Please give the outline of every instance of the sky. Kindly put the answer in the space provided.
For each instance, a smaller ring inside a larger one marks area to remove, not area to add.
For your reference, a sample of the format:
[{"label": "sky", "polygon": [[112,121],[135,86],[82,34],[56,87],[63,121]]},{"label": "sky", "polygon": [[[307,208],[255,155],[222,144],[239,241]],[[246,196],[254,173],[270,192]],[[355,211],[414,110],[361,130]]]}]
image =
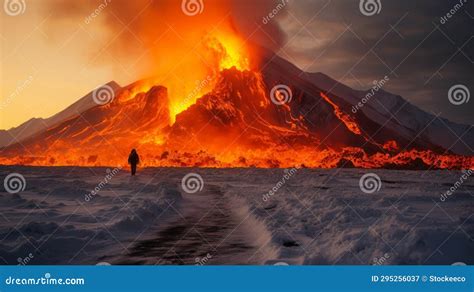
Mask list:
[{"label": "sky", "polygon": [[[259,37],[282,56],[308,72],[322,72],[356,89],[370,89],[374,81],[389,77],[383,89],[399,95],[423,109],[459,123],[474,124],[474,101],[455,105],[448,100],[448,91],[455,85],[465,85],[470,92],[474,91],[474,42],[473,38],[474,8],[472,1],[456,1],[404,0],[400,1],[372,0],[378,6],[375,13],[365,10],[358,0],[291,0],[287,2],[264,0],[232,0],[232,7],[225,11],[235,20],[237,29],[247,32],[258,26],[264,31]],[[25,8],[16,15],[4,7],[0,14],[1,64],[0,129],[9,129],[35,117],[48,117],[65,108],[95,88],[112,80],[124,85],[148,76],[152,57],[150,51],[151,36],[160,37],[157,31],[178,32],[181,36],[194,18],[180,13],[180,0],[144,1],[103,0],[99,1],[43,0],[16,0]],[[215,22],[220,19],[214,15],[223,12],[215,7],[223,3],[215,0],[203,0],[204,8],[200,21]],[[162,15],[166,16],[159,25],[143,28],[141,17],[148,24]],[[171,13],[160,14],[164,6],[171,6]],[[182,45],[169,43],[169,50],[177,49]],[[140,20],[133,19],[140,14]],[[103,3],[102,9],[96,10]],[[152,45],[163,45],[159,42]]]}]

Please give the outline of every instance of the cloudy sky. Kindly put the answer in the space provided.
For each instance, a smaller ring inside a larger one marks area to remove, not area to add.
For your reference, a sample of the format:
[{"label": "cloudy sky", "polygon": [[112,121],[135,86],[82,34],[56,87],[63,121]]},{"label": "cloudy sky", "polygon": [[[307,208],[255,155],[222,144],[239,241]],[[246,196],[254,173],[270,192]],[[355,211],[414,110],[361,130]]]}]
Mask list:
[{"label": "cloudy sky", "polygon": [[288,15],[280,23],[287,33],[288,38],[282,54],[307,71],[324,73],[355,88],[364,89],[371,88],[373,80],[381,80],[387,75],[390,79],[384,89],[400,95],[429,112],[435,113],[461,123],[474,124],[474,100],[457,106],[450,103],[448,97],[449,90],[453,85],[462,84],[474,92],[474,6],[471,0],[464,4],[447,22],[441,23],[441,17],[446,15],[460,1],[438,1],[424,0],[388,1],[380,0],[381,8],[379,13],[372,16],[364,16],[359,10],[359,1],[335,0],[299,0],[290,1]]},{"label": "cloudy sky", "polygon": [[[261,26],[269,36],[278,37],[280,55],[308,72],[322,72],[357,89],[369,89],[374,81],[390,77],[384,89],[402,96],[425,110],[461,123],[474,124],[474,101],[457,105],[449,103],[448,94],[450,87],[461,84],[474,92],[474,42],[473,38],[474,6],[471,0],[459,1],[403,0],[399,1],[373,0],[377,9],[374,15],[367,16],[371,11],[361,9],[359,0],[289,0],[268,25],[261,22],[282,1],[260,0],[231,1],[235,7],[228,11],[241,28]],[[25,0],[26,8],[18,15],[9,15],[5,9],[1,13],[0,39],[2,43],[1,62],[0,130],[16,126],[30,118],[51,116],[101,84],[116,79],[122,86],[144,77],[141,63],[150,63],[148,57],[150,49],[147,45],[147,36],[165,27],[167,31],[183,29],[181,18],[192,19],[179,12],[181,0],[133,1],[109,0],[107,7],[88,23],[84,21],[102,1],[45,0],[41,1]],[[144,12],[140,17],[157,19],[154,13],[145,14],[147,10],[164,11],[164,6],[172,6],[172,11],[161,25],[152,26],[145,34],[135,32],[141,22],[130,25],[130,17]],[[212,9],[225,1],[203,0],[204,10],[201,19],[218,21],[215,15],[225,10]],[[451,11],[455,13],[444,21],[440,19]],[[130,7],[119,9],[123,3],[135,3]],[[119,40],[110,37],[118,34]]]}]

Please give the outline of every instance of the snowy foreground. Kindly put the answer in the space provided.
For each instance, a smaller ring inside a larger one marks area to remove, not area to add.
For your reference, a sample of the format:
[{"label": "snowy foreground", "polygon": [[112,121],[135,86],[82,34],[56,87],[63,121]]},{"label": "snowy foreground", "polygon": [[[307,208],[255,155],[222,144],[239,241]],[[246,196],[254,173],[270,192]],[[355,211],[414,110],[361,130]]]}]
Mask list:
[{"label": "snowy foreground", "polygon": [[[2,181],[11,173],[21,174],[25,180],[25,189],[13,194],[6,191],[6,186],[0,186],[0,264],[199,264],[309,264],[313,265],[352,264],[448,264],[459,263],[474,264],[474,184],[471,177],[459,183],[463,173],[459,171],[403,171],[336,169],[331,170],[235,169],[187,169],[159,168],[140,170],[138,177],[130,177],[126,169],[55,167],[0,167]],[[360,178],[366,173],[376,173],[380,178],[380,184],[365,193],[359,185]],[[193,174],[183,189],[182,180],[189,173]],[[454,193],[440,198],[453,187]]]}]

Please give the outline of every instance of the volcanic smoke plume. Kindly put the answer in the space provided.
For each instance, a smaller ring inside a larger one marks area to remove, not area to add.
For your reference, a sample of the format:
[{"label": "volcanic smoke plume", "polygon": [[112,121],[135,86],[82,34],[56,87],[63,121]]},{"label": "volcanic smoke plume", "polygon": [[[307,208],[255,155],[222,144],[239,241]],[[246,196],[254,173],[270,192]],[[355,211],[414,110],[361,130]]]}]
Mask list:
[{"label": "volcanic smoke plume", "polygon": [[[141,1],[113,1],[103,12],[103,19],[107,24],[111,38],[119,42],[107,48],[125,59],[134,54],[133,42],[123,33],[123,26],[117,19],[127,23],[127,29],[149,47],[149,66],[143,69],[144,75],[151,76],[109,93],[108,99],[21,142],[1,149],[0,164],[109,166],[124,164],[131,148],[138,148],[144,166],[256,167],[328,167],[449,168],[470,168],[474,166],[473,153],[462,151],[457,153],[412,131],[386,126],[382,122],[365,111],[351,112],[355,93],[325,89],[309,75],[272,53],[284,38],[276,24],[258,25],[262,17],[275,7],[275,1],[259,1],[257,6],[251,1],[205,1],[200,13],[193,16],[186,15],[176,1],[150,1],[145,10]],[[61,1],[56,7],[58,14],[64,17],[79,17],[88,9],[93,9],[94,2],[78,9],[74,1]],[[246,12],[245,22],[238,16]]]},{"label": "volcanic smoke plume", "polygon": [[[235,66],[239,69],[249,69],[248,53],[254,56],[253,61],[258,62],[254,52],[248,52],[247,42],[253,42],[275,51],[279,48],[285,39],[285,35],[276,22],[277,18],[285,15],[286,1],[264,0],[255,1],[249,0],[232,0],[228,1],[216,0],[140,0],[136,1],[118,0],[86,1],[88,2],[53,0],[45,9],[45,14],[49,15],[52,11],[55,19],[59,21],[75,19],[80,23],[84,20],[107,30],[104,47],[98,46],[90,50],[100,52],[105,50],[113,56],[113,63],[117,60],[134,64],[139,60],[140,74],[136,80],[152,76],[156,84],[166,84],[171,102],[171,111],[176,114],[192,104],[198,96],[192,92],[196,89],[196,83],[215,75],[221,69]],[[281,7],[274,21],[263,24],[262,17],[277,7]],[[91,19],[90,14],[97,10],[96,16]],[[203,93],[212,87],[209,86],[197,94]],[[185,98],[191,94],[194,96]]]}]

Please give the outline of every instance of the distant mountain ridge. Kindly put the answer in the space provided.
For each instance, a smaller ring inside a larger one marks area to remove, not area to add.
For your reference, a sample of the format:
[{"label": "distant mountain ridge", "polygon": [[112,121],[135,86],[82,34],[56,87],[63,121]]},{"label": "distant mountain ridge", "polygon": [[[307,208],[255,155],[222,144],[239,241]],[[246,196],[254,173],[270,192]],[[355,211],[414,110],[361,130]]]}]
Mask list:
[{"label": "distant mountain ridge", "polygon": [[[364,114],[380,124],[396,132],[410,140],[421,140],[426,141],[427,146],[434,145],[444,149],[448,149],[456,154],[463,155],[473,155],[472,146],[469,145],[474,145],[474,127],[471,125],[465,125],[452,122],[444,118],[437,117],[418,108],[407,101],[400,96],[392,94],[381,89],[379,90],[371,97],[372,101],[365,104],[360,109]],[[358,91],[344,85],[322,73],[309,73],[307,76],[308,80],[316,84],[324,90],[329,90],[338,96],[342,97],[351,104],[356,105],[372,91]]]},{"label": "distant mountain ridge", "polygon": [[[18,143],[35,135],[66,120],[87,110],[97,105],[93,99],[93,91],[92,91],[60,112],[48,118],[33,118],[18,126],[7,130],[0,130],[0,147],[3,147]],[[114,80],[105,84],[117,92],[121,88]]]}]

